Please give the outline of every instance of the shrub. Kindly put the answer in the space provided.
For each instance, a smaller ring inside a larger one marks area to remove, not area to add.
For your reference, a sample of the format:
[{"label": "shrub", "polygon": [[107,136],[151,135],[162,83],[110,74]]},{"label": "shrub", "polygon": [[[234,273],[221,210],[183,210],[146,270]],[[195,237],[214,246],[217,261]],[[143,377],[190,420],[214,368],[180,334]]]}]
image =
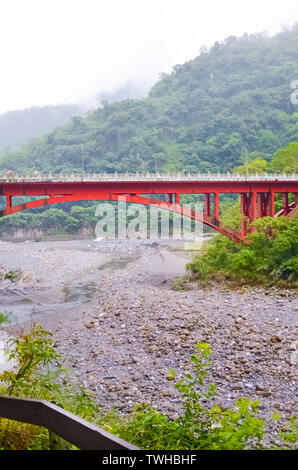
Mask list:
[{"label": "shrub", "polygon": [[[270,284],[285,280],[292,284],[296,283],[298,279],[298,217],[291,220],[285,217],[273,218],[269,217],[265,217],[256,221],[252,224],[257,228],[257,232],[250,235],[250,244],[237,244],[219,234],[211,243],[206,253],[201,256],[197,256],[187,267],[200,281],[207,281],[217,277],[221,278],[231,279],[239,283],[250,282],[256,282]],[[214,276],[220,272],[221,276]]]},{"label": "shrub", "polygon": [[[55,350],[52,344],[52,335],[39,325],[34,324],[32,331],[17,338],[13,338],[8,344],[9,358],[16,360],[16,367],[12,370],[7,370],[0,374],[0,395],[6,395],[48,400],[86,419],[93,420],[99,411],[97,406],[86,391],[81,388],[77,389],[67,382],[66,370],[62,366],[61,357]],[[49,449],[61,446],[61,440],[55,437],[46,429],[6,419],[0,418],[0,449]],[[71,448],[71,445],[64,442],[63,447]]]},{"label": "shrub", "polygon": [[0,312],[0,325],[8,322],[10,316],[12,312],[8,311],[4,311],[6,312]]},{"label": "shrub", "polygon": [[[133,412],[127,416],[121,417],[115,412],[110,413],[100,419],[99,423],[109,431],[145,449],[172,450],[197,450],[216,449],[239,450],[251,448],[258,449],[262,448],[261,442],[265,433],[263,421],[258,418],[258,403],[245,398],[238,399],[232,409],[224,410],[214,403],[209,409],[202,399],[215,397],[215,387],[212,383],[210,386],[205,385],[205,379],[209,374],[206,369],[210,366],[210,356],[211,350],[209,345],[205,343],[197,343],[197,354],[193,354],[190,358],[192,365],[193,372],[185,374],[183,378],[176,383],[175,387],[179,391],[184,402],[182,413],[178,418],[172,419],[147,405],[137,405]],[[175,370],[170,372],[175,379]]]}]

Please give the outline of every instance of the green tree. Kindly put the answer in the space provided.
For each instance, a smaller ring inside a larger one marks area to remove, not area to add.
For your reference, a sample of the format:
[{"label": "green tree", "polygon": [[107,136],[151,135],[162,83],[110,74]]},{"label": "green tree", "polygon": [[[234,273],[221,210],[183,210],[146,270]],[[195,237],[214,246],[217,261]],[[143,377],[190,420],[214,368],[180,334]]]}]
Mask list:
[{"label": "green tree", "polygon": [[263,159],[259,158],[256,159],[245,164],[240,166],[236,166],[234,169],[234,173],[237,174],[244,175],[248,174],[249,175],[259,174],[263,174],[266,172],[267,168],[267,161]]},{"label": "green tree", "polygon": [[287,173],[298,173],[298,142],[292,142],[286,147],[277,150],[272,159],[270,166],[273,171],[281,171]]}]

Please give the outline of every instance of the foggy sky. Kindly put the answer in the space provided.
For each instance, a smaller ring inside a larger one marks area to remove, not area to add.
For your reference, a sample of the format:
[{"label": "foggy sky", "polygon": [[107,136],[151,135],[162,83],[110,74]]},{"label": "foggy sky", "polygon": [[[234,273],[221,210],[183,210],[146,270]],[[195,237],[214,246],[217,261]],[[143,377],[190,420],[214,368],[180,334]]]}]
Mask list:
[{"label": "foggy sky", "polygon": [[251,33],[265,31],[272,33],[280,31],[283,23],[290,26],[298,20],[298,0],[249,0],[52,0],[0,0],[0,112],[37,105],[87,101],[102,90],[110,91],[124,84],[130,79],[156,81],[160,72],[169,72],[173,66],[193,58],[199,54],[200,47],[204,44],[208,46],[231,35],[241,36],[245,32]]}]

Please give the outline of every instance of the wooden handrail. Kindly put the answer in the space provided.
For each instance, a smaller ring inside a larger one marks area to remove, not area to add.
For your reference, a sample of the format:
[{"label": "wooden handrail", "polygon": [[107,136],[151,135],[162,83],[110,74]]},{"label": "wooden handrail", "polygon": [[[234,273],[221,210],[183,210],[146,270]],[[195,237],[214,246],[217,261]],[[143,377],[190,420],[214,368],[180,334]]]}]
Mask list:
[{"label": "wooden handrail", "polygon": [[139,450],[139,448],[119,438],[75,415],[49,402],[42,400],[16,398],[0,396],[0,417],[13,420],[44,427],[55,434],[81,449],[86,450]]}]

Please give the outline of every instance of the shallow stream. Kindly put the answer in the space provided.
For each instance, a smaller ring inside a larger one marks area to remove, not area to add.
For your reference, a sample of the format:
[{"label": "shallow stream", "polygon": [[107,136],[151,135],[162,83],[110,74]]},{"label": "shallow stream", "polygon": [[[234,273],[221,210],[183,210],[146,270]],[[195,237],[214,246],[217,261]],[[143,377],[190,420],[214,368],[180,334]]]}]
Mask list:
[{"label": "shallow stream", "polygon": [[116,270],[124,268],[135,258],[131,257],[119,257],[102,265],[99,269],[76,280],[69,282],[66,281],[60,289],[58,287],[41,291],[42,294],[38,296],[36,294],[3,296],[0,297],[0,311],[5,314],[9,313],[9,325],[30,321],[37,321],[42,315],[59,313],[63,310],[67,310],[84,304],[90,301],[96,293],[98,284],[100,283],[101,272],[105,270]]}]

